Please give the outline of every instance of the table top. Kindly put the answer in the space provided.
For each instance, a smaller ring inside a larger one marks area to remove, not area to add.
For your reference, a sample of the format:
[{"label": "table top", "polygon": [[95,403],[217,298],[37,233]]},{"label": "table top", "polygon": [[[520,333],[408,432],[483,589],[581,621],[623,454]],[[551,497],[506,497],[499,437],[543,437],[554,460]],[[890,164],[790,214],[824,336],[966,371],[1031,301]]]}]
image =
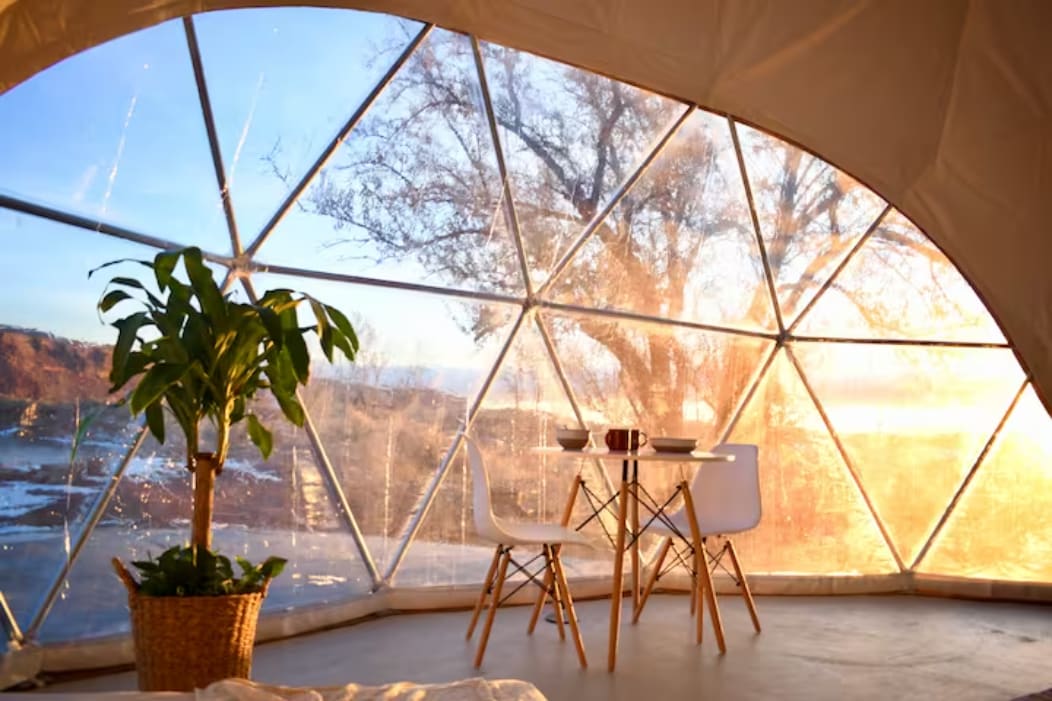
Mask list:
[{"label": "table top", "polygon": [[727,462],[735,460],[733,455],[696,450],[689,453],[681,452],[657,451],[647,448],[636,451],[612,451],[608,449],[588,448],[577,450],[566,449],[556,446],[532,448],[530,452],[565,457],[587,458],[605,460],[619,460],[679,462]]}]

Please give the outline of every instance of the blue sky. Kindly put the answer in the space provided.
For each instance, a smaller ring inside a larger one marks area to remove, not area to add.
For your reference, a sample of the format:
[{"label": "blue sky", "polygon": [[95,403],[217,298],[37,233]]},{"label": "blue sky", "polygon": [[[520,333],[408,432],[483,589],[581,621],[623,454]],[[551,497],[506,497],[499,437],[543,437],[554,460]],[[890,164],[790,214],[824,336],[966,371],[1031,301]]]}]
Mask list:
[{"label": "blue sky", "polygon": [[[230,254],[231,245],[220,201],[182,22],[172,21],[113,41],[68,59],[0,97],[0,192],[221,254]],[[339,10],[280,8],[199,14],[194,18],[219,139],[243,245],[250,244],[287,194],[420,28],[419,23],[385,15]],[[115,331],[98,321],[94,306],[109,274],[87,280],[87,270],[118,257],[149,258],[156,252],[151,248],[15,212],[0,210],[0,275],[7,293],[0,305],[0,323],[35,328],[83,340],[111,342]],[[394,363],[466,365],[476,362],[477,349],[449,317],[464,304],[432,296],[379,291],[335,284],[257,276],[257,291],[279,284],[313,291],[367,323]],[[299,249],[309,218],[272,238],[263,251]],[[418,279],[421,272],[408,264],[354,270],[397,279]],[[275,176],[262,158],[276,149],[289,183]],[[308,268],[309,252],[297,261]]]}]

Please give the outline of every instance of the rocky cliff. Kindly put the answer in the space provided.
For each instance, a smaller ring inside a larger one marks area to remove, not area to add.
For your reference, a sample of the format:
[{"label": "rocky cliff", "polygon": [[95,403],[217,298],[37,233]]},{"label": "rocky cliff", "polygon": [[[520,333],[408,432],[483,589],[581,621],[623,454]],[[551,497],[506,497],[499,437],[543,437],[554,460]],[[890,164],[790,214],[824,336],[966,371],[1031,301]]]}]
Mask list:
[{"label": "rocky cliff", "polygon": [[38,401],[52,403],[61,403],[83,400],[104,401],[107,396],[110,347],[80,342],[54,336],[43,332],[0,325],[0,398]]}]

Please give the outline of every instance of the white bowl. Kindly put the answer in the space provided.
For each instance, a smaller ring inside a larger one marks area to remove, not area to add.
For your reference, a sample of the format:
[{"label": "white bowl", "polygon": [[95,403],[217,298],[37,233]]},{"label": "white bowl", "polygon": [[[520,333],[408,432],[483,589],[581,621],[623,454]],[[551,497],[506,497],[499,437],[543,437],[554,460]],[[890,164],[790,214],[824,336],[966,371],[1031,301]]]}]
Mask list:
[{"label": "white bowl", "polygon": [[588,442],[590,433],[588,429],[566,428],[558,428],[556,431],[556,441],[563,447],[567,449],[579,450],[585,447]]},{"label": "white bowl", "polygon": [[696,448],[697,440],[693,438],[665,437],[651,437],[648,444],[655,450],[661,452],[691,452]]}]

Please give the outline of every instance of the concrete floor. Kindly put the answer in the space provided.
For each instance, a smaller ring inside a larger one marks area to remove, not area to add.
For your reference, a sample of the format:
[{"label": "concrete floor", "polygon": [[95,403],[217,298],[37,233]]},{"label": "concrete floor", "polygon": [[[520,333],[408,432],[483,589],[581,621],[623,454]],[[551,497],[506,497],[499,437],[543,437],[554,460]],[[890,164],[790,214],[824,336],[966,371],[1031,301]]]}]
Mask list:
[{"label": "concrete floor", "polygon": [[[1052,687],[1052,607],[901,596],[815,597],[758,597],[763,633],[755,636],[740,598],[720,596],[727,634],[728,654],[719,656],[709,627],[702,647],[692,645],[686,596],[653,596],[639,625],[623,624],[618,668],[612,675],[605,670],[609,601],[580,602],[578,609],[590,663],[588,671],[579,669],[571,641],[559,644],[554,624],[541,623],[533,638],[525,636],[528,608],[500,609],[481,673],[470,667],[475,647],[463,639],[469,612],[450,612],[393,616],[257,647],[253,678],[263,682],[288,685],[375,684],[405,679],[430,683],[480,675],[492,678],[520,678],[533,682],[553,701],[657,701],[679,699],[1006,699]],[[46,692],[135,689],[134,673],[125,673],[49,686]]]}]

